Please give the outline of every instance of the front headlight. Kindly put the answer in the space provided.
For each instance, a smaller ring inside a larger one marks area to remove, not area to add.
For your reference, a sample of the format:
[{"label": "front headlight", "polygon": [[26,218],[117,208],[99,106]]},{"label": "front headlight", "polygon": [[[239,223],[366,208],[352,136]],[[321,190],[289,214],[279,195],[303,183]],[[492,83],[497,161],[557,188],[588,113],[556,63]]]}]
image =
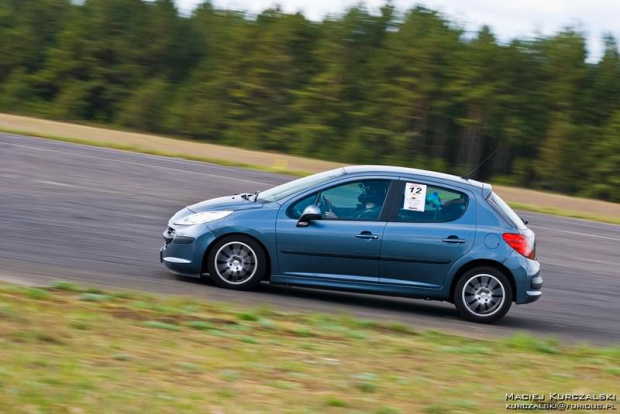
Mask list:
[{"label": "front headlight", "polygon": [[202,224],[214,221],[225,217],[233,213],[233,211],[227,210],[221,211],[212,211],[202,212],[190,215],[176,220],[173,224],[178,225],[184,225],[188,226],[191,225]]}]

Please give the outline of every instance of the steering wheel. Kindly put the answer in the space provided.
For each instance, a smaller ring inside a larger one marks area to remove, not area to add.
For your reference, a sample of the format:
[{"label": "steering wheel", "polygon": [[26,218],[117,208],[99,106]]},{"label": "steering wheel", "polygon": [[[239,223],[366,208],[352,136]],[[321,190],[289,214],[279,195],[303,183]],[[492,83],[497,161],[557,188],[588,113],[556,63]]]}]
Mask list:
[{"label": "steering wheel", "polygon": [[338,217],[338,213],[336,208],[331,202],[331,201],[322,194],[321,195],[320,199],[321,203],[320,207],[324,214],[327,218],[336,218]]}]

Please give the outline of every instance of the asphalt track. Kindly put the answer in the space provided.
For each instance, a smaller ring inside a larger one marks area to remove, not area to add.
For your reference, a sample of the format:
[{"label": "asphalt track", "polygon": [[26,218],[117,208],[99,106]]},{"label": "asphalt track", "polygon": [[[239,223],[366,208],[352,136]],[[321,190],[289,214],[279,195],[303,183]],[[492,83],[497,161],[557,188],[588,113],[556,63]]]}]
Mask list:
[{"label": "asphalt track", "polygon": [[186,280],[173,277],[158,262],[158,251],[162,243],[161,234],[171,214],[186,205],[205,199],[228,194],[261,190],[291,179],[281,175],[57,142],[9,134],[0,135],[0,279],[37,285],[57,280],[69,280],[100,287],[185,295],[249,306],[266,304],[278,309],[352,314],[359,317],[400,321],[421,329],[439,329],[476,337],[505,336],[521,330],[537,335],[551,335],[567,341],[620,345],[620,226],[522,212],[538,236],[538,255],[543,267],[545,285],[542,299],[530,305],[513,306],[508,315],[496,325],[486,326],[460,321],[452,305],[444,303],[265,285],[256,292],[237,292],[217,288],[207,281]]}]

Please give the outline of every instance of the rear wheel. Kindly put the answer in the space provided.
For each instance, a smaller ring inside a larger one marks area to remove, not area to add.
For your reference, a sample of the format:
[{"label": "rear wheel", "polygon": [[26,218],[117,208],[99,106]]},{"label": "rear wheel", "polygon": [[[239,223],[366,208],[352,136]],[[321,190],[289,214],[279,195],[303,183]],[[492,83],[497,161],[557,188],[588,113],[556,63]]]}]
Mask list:
[{"label": "rear wheel", "polygon": [[492,267],[477,267],[466,272],[459,280],[456,286],[454,294],[454,303],[461,316],[466,319],[474,322],[483,323],[493,323],[505,316],[511,306],[513,299],[513,292],[509,279],[500,271]]},{"label": "rear wheel", "polygon": [[255,240],[247,236],[241,235],[234,235],[225,237],[215,242],[210,249],[207,259],[207,267],[210,275],[214,283],[220,287],[238,290],[250,290],[256,288],[264,278],[267,268],[267,258],[261,245]]}]

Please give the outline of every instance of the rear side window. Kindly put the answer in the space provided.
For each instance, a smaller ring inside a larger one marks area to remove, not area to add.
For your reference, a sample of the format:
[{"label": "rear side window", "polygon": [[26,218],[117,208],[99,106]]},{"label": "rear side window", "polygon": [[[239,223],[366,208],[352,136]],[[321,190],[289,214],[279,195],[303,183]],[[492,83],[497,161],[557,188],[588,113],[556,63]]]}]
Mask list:
[{"label": "rear side window", "polygon": [[468,207],[469,201],[469,197],[464,193],[454,190],[441,187],[410,182],[406,182],[404,190],[398,196],[397,202],[398,208],[396,222],[422,223],[435,223],[448,222],[457,220],[463,216]]},{"label": "rear side window", "polygon": [[495,193],[492,193],[489,198],[489,204],[510,224],[514,227],[521,230],[526,230],[527,228],[521,219],[504,200]]}]

